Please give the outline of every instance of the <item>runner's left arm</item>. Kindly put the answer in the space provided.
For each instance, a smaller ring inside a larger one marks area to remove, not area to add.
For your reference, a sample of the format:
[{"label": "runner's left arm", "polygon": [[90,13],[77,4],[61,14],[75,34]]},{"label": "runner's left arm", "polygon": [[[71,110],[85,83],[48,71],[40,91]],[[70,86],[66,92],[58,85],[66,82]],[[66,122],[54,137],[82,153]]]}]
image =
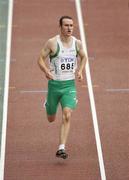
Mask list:
[{"label": "runner's left arm", "polygon": [[80,63],[77,75],[79,81],[83,80],[83,69],[85,68],[86,60],[87,60],[86,55],[82,46],[82,44],[80,40],[78,40],[78,53],[80,57]]}]

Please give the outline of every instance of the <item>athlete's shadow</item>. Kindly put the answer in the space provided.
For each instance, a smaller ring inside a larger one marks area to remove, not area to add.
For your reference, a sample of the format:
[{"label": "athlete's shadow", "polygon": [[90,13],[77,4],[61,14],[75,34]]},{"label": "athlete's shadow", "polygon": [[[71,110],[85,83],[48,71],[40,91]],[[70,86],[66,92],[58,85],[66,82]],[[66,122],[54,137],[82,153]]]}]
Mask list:
[{"label": "athlete's shadow", "polygon": [[64,167],[67,166],[68,162],[67,160],[61,159],[56,159],[58,160],[54,161],[53,165],[55,165],[57,167],[62,167],[60,166]]}]

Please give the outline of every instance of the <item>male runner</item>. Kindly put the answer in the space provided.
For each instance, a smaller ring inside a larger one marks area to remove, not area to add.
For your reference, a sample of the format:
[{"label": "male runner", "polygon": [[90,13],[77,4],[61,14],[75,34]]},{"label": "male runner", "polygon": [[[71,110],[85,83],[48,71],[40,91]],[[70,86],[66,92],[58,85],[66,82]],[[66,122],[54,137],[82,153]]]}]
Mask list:
[{"label": "male runner", "polygon": [[[59,21],[60,30],[60,34],[55,36],[47,41],[42,49],[41,54],[38,60],[38,64],[48,80],[48,91],[47,98],[45,106],[46,106],[47,117],[49,122],[53,122],[55,119],[58,105],[60,102],[62,109],[62,122],[60,132],[59,148],[57,152],[56,151],[56,156],[65,159],[69,156],[68,155],[65,150],[65,147],[69,131],[70,126],[70,122],[72,111],[76,107],[77,101],[76,97],[75,76],[75,71],[77,67],[77,59],[78,55],[80,58],[80,62],[77,74],[78,79],[80,82],[83,78],[83,74],[82,73],[85,66],[86,61],[86,57],[83,49],[81,41],[72,36],[73,30],[73,20],[71,17],[67,16],[62,16]],[[49,62],[50,66],[48,68],[46,61],[49,57]]]}]

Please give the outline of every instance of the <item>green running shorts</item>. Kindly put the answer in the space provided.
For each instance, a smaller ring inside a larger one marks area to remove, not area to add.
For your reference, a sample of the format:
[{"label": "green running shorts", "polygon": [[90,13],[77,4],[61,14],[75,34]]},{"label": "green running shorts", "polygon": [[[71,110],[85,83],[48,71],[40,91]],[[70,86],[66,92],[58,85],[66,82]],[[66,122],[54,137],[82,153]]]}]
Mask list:
[{"label": "green running shorts", "polygon": [[66,107],[73,109],[75,109],[77,104],[76,94],[76,90],[75,81],[73,80],[60,81],[56,80],[49,80],[48,83],[48,90],[46,104],[45,103],[47,113],[48,115],[52,115],[56,114],[58,105],[61,104],[62,109],[64,109]]}]

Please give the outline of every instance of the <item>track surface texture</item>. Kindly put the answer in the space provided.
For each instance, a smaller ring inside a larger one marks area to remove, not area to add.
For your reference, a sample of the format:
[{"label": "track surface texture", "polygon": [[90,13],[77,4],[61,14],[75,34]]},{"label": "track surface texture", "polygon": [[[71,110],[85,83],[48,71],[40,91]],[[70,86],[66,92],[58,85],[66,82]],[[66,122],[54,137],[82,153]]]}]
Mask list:
[{"label": "track surface texture", "polygon": [[[54,123],[49,124],[46,119],[45,110],[42,105],[45,99],[47,87],[47,81],[37,65],[37,60],[43,44],[49,38],[58,34],[58,18],[66,13],[74,18],[75,26],[75,31],[74,35],[79,38],[79,30],[74,0],[33,0],[29,1],[21,0],[15,0],[14,4],[13,29],[11,58],[9,102],[7,132],[5,164],[5,175],[4,180],[97,180],[101,180],[95,138],[94,130],[91,113],[90,102],[85,78],[81,83],[77,82],[78,96],[79,101],[77,109],[73,113],[70,132],[67,145],[67,151],[70,157],[66,160],[59,159],[54,156],[58,146],[58,141],[59,129],[61,121],[61,109],[59,108],[57,119]],[[82,0],[82,10],[84,18],[84,25],[86,32],[88,52],[96,106],[105,167],[107,180],[129,180],[129,174],[128,168],[129,162],[129,144],[128,140],[129,134],[129,101],[129,73],[128,69],[129,65],[128,56],[129,43],[128,39],[129,35],[128,31],[129,27],[128,17],[129,13],[128,4],[127,0],[100,0],[97,4],[95,0]]]}]

